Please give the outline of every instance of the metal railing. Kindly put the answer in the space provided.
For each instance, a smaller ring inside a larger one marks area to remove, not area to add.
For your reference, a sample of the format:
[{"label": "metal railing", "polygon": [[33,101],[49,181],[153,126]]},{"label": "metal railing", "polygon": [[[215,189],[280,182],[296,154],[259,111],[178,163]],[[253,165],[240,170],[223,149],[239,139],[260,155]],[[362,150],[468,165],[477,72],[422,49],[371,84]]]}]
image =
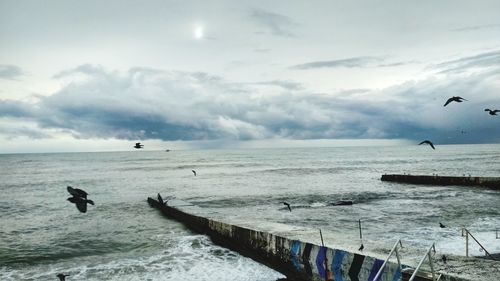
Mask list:
[{"label": "metal railing", "polygon": [[400,257],[398,251],[398,246],[399,244],[402,249],[402,243],[400,239],[395,243],[389,254],[380,268],[373,280],[376,281],[377,281],[383,272],[386,265],[391,256],[392,256],[394,252],[396,255],[397,260],[400,272],[402,271],[402,265],[401,267]]},{"label": "metal railing", "polygon": [[435,244],[433,243],[419,263],[417,267],[415,269],[409,280],[409,281],[413,281],[415,279],[420,268],[426,259],[428,258],[432,276],[432,280],[437,281],[440,279],[441,275],[436,279],[435,273],[434,272],[434,268],[432,260],[431,251],[431,249],[434,254],[436,253],[435,247]]},{"label": "metal railing", "polygon": [[[490,257],[491,259],[496,260],[484,247],[470,232],[468,229],[464,228],[462,228],[462,237],[465,237],[466,242],[466,250],[465,248],[466,253],[466,257],[469,257],[469,236],[478,244],[485,253],[485,255]],[[498,231],[497,234],[498,236]]]}]

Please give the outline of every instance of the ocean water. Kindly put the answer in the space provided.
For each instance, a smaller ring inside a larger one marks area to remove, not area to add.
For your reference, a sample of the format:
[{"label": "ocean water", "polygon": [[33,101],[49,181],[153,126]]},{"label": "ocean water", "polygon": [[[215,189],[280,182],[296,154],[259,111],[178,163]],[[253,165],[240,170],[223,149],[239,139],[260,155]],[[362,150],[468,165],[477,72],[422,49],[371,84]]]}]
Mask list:
[{"label": "ocean water", "polygon": [[[399,237],[408,248],[425,249],[434,241],[439,252],[461,255],[465,253],[461,227],[467,227],[490,252],[500,252],[500,239],[495,238],[495,229],[500,228],[500,192],[482,188],[423,186],[383,182],[379,180],[383,173],[396,173],[487,176],[500,176],[500,145],[442,145],[433,150],[425,146],[254,149],[239,150],[140,151],[99,153],[16,154],[0,155],[0,280],[54,280],[57,273],[71,274],[66,280],[276,280],[281,274],[234,252],[213,244],[207,237],[192,232],[177,222],[166,219],[145,203],[148,196],[155,197],[159,191],[164,197],[172,196],[200,207],[207,216],[223,220],[235,219],[249,222],[259,228],[259,221],[313,228],[322,228],[323,232],[336,237],[336,243],[344,248],[359,246],[358,218],[363,222],[363,242],[367,248],[390,248]],[[95,203],[84,215],[65,199],[70,196],[65,189],[67,185],[84,189]],[[332,202],[343,199],[355,201],[353,206],[331,206]],[[472,254],[482,255],[477,246],[470,246]],[[288,211],[281,201],[289,201],[294,211]],[[439,221],[448,227],[440,229]],[[190,170],[197,170],[196,177]]]}]

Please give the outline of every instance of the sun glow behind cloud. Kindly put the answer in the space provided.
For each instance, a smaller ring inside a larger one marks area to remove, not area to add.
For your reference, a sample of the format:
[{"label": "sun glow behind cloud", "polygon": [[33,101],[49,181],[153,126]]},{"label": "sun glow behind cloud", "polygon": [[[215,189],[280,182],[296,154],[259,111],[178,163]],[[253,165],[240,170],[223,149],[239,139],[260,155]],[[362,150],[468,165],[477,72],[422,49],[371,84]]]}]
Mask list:
[{"label": "sun glow behind cloud", "polygon": [[204,26],[198,24],[196,25],[195,26],[193,32],[193,37],[198,40],[199,40],[203,39],[204,35]]}]

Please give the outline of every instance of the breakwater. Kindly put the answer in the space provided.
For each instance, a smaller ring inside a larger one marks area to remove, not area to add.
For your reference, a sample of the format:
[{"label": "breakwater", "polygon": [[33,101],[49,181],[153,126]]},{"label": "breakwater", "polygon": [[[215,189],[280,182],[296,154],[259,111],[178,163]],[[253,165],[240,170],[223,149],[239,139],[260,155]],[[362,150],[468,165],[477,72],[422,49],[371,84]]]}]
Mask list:
[{"label": "breakwater", "polygon": [[386,174],[381,177],[381,181],[387,181],[404,183],[417,184],[435,185],[444,186],[449,185],[472,186],[476,186],[485,187],[497,190],[500,190],[500,177],[470,177],[465,176],[461,177],[448,176],[428,175],[388,174]]},{"label": "breakwater", "polygon": [[[316,245],[307,241],[302,241],[285,237],[268,232],[256,230],[218,221],[188,213],[179,209],[160,202],[148,197],[148,203],[153,207],[158,209],[169,218],[177,220],[196,232],[208,235],[214,243],[228,248],[268,266],[284,274],[288,280],[337,280],[370,281],[374,279],[385,260],[379,258],[343,250]],[[376,280],[383,281],[396,281],[402,279],[402,270],[411,268],[394,262],[394,256],[385,266],[380,277]],[[448,281],[463,280],[442,274],[440,280]]]}]

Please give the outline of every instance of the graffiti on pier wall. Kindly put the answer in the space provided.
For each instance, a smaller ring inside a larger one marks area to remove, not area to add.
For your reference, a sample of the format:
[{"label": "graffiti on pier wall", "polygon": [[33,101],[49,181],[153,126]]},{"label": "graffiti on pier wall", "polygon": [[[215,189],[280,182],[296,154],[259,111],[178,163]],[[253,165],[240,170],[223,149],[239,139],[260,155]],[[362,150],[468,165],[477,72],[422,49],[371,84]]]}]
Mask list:
[{"label": "graffiti on pier wall", "polygon": [[[300,272],[305,272],[308,276],[315,275],[319,279],[324,280],[328,270],[336,281],[373,281],[376,275],[385,261],[371,257],[345,251],[338,249],[332,249],[292,239],[290,247],[290,259],[294,267]],[[381,281],[395,281],[400,280],[401,272],[398,264],[390,262],[386,264],[382,275],[377,279]]]}]

